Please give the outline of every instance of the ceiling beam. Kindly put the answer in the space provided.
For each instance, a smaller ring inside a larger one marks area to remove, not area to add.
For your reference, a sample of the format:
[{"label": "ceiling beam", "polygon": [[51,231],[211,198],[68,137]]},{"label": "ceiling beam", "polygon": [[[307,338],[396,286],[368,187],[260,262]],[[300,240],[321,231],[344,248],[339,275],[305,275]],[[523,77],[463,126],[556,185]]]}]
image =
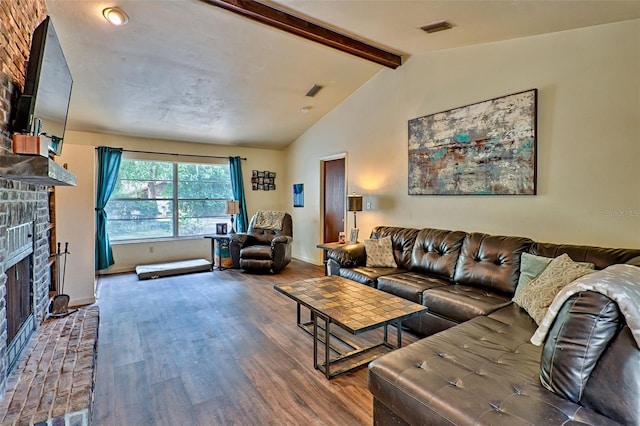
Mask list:
[{"label": "ceiling beam", "polygon": [[216,6],[279,29],[365,59],[393,69],[401,65],[402,60],[399,55],[392,53],[306,20],[274,8],[258,1],[250,0],[200,0],[206,3]]}]

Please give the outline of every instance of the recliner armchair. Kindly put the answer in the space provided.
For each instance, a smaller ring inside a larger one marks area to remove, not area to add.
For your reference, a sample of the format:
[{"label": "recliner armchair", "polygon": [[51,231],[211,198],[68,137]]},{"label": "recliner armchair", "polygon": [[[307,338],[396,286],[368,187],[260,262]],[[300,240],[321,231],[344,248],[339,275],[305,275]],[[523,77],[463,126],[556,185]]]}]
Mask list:
[{"label": "recliner armchair", "polygon": [[247,233],[237,233],[232,235],[230,241],[230,253],[234,269],[238,268],[246,271],[279,273],[291,260],[292,234],[292,218],[287,212],[259,211],[251,218]]}]

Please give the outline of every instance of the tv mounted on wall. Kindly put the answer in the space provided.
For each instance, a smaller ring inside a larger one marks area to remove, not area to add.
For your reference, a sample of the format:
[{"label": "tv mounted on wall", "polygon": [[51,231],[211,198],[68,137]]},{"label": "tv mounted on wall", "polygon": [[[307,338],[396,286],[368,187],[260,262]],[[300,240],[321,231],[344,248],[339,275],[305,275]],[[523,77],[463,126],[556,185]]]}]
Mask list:
[{"label": "tv mounted on wall", "polygon": [[51,19],[48,17],[34,30],[31,47],[24,90],[18,102],[13,128],[14,132],[35,135],[43,135],[49,137],[49,150],[57,155],[61,154],[73,81],[65,58]]}]

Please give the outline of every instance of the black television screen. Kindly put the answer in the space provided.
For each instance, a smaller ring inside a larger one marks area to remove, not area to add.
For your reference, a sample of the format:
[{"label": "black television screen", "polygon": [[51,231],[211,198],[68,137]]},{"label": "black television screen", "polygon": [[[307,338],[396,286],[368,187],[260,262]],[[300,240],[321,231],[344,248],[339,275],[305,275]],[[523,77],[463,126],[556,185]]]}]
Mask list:
[{"label": "black television screen", "polygon": [[15,132],[34,134],[43,134],[51,138],[50,149],[56,154],[60,154],[65,130],[69,103],[73,81],[65,58],[50,17],[48,17],[34,30],[31,46],[24,91],[18,102],[16,115],[13,127]]}]

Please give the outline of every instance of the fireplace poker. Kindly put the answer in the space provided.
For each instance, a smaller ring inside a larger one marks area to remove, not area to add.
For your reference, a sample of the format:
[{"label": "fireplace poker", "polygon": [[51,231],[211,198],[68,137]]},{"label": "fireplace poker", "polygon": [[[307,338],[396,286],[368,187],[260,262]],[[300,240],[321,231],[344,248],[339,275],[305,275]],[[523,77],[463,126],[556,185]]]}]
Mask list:
[{"label": "fireplace poker", "polygon": [[68,242],[65,242],[64,257],[64,263],[62,275],[61,289],[61,293],[64,293],[64,287],[66,274],[67,256],[69,254],[68,249]]},{"label": "fireplace poker", "polygon": [[[50,316],[60,318],[68,315],[77,311],[77,309],[69,311],[68,307],[70,297],[66,294],[64,294],[64,287],[66,275],[67,257],[70,253],[68,249],[69,242],[65,242],[64,252],[61,251],[61,243],[58,241],[57,248],[56,259],[58,283],[58,294],[54,297],[49,306]],[[64,260],[61,269],[60,258],[64,255]]]}]

